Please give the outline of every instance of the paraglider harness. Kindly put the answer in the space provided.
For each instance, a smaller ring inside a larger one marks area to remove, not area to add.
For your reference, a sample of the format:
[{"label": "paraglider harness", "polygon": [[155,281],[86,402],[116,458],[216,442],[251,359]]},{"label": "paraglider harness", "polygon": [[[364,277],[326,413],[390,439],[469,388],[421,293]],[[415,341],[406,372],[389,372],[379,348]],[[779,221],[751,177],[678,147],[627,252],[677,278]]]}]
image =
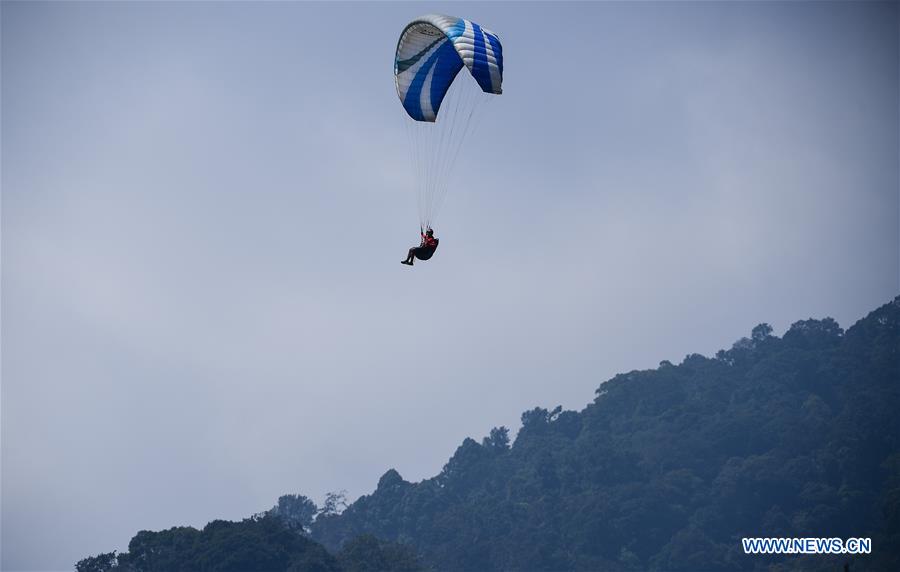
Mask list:
[{"label": "paraglider harness", "polygon": [[403,264],[412,266],[416,257],[420,260],[429,260],[433,255],[438,245],[439,240],[433,236],[433,230],[428,228],[426,232],[420,227],[421,240],[420,245],[409,249],[406,259],[400,262]]},{"label": "paraglider harness", "polygon": [[431,235],[428,234],[420,229],[421,238],[421,242],[420,246],[414,249],[413,253],[415,257],[421,260],[427,260],[431,258],[438,246],[439,240],[433,236],[433,230]]}]

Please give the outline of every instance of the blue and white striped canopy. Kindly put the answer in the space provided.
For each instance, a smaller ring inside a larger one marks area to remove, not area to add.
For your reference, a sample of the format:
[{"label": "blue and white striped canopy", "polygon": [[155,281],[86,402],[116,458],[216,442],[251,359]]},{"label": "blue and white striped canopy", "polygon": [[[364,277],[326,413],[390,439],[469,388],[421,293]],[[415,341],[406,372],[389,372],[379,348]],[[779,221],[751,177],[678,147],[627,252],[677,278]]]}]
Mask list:
[{"label": "blue and white striped canopy", "polygon": [[405,27],[399,39],[395,59],[395,80],[398,94],[407,113],[415,120],[434,122],[445,95],[461,68],[465,65],[484,92],[498,94],[502,93],[501,85],[503,68],[502,47],[498,37],[491,32],[468,20],[442,15],[427,15],[414,20]]}]

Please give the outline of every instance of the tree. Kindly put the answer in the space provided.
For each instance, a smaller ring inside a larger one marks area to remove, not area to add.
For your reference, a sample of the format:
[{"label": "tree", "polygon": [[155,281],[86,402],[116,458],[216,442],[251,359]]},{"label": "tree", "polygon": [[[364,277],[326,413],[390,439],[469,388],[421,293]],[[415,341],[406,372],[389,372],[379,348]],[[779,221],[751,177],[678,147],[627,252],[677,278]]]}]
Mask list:
[{"label": "tree", "polygon": [[482,444],[486,448],[498,451],[504,451],[508,450],[510,441],[509,436],[509,430],[504,426],[492,428],[489,436],[484,438]]},{"label": "tree", "polygon": [[791,346],[810,349],[815,348],[822,348],[837,345],[844,332],[833,318],[826,318],[822,320],[811,319],[794,322],[782,340]]},{"label": "tree", "polygon": [[762,323],[753,328],[751,338],[753,341],[758,343],[763,341],[767,339],[771,336],[773,329],[768,323]]},{"label": "tree", "polygon": [[349,506],[346,499],[346,490],[342,490],[337,492],[331,492],[327,493],[323,506],[319,511],[318,515],[323,515],[327,516],[340,514],[342,512]]},{"label": "tree", "polygon": [[77,572],[109,572],[115,569],[117,562],[116,551],[108,553],[103,553],[96,556],[83,559],[76,563],[75,568]]},{"label": "tree", "polygon": [[382,541],[370,534],[361,535],[346,543],[338,555],[338,560],[344,572],[417,572],[424,569],[419,562],[414,550],[407,546],[401,544]]},{"label": "tree", "polygon": [[304,495],[289,494],[279,497],[277,505],[268,512],[281,519],[290,529],[305,532],[307,532],[315,517],[319,510],[315,503]]}]

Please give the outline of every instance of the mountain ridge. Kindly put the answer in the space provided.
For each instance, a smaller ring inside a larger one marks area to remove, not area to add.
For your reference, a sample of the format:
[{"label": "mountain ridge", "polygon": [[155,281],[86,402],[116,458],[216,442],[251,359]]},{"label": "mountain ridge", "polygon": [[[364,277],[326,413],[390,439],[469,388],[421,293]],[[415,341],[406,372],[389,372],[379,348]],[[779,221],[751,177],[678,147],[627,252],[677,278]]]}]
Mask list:
[{"label": "mountain ridge", "polygon": [[[773,566],[787,559],[743,556],[737,531],[746,536],[851,536],[883,517],[878,513],[887,501],[871,490],[885,487],[890,473],[878,465],[900,460],[899,427],[895,414],[900,376],[900,296],[870,313],[845,332],[832,318],[799,320],[779,339],[765,323],[713,358],[690,353],[678,366],[663,360],[659,368],[618,374],[598,387],[595,400],[579,412],[536,408],[522,414],[522,427],[510,448],[506,428],[496,428],[481,444],[467,438],[436,477],[408,484],[392,469],[383,475],[375,492],[360,498],[343,513],[318,519],[311,537],[334,549],[352,535],[366,533],[412,545],[439,569],[695,569],[756,567],[761,561]],[[555,539],[523,523],[544,521],[563,534]],[[700,557],[679,556],[687,545],[707,546]],[[815,566],[816,558],[796,558],[794,564]],[[833,567],[838,558],[817,557],[820,564]],[[482,536],[464,537],[463,530],[482,530]],[[700,500],[709,489],[722,498]],[[731,528],[731,537],[708,532]],[[857,557],[862,565],[876,560]]]},{"label": "mountain ridge", "polygon": [[[438,475],[415,483],[406,481],[394,468],[384,472],[374,491],[347,505],[339,495],[331,495],[321,509],[304,496],[285,495],[273,509],[243,522],[280,539],[284,570],[415,570],[424,567],[435,570],[833,570],[848,565],[854,570],[900,569],[900,366],[900,295],[844,331],[832,318],[797,320],[780,339],[766,323],[711,358],[689,353],[679,365],[663,360],[658,368],[621,373],[599,385],[594,400],[579,412],[537,407],[522,414],[522,426],[511,444],[507,427],[496,427],[480,442],[465,438]],[[158,570],[135,555],[146,545],[171,555],[182,569],[229,570],[229,560],[211,558],[195,569],[198,535],[187,531],[182,544],[145,531],[136,536],[127,552],[95,568],[91,559],[80,561],[78,571]],[[739,540],[744,537],[872,537],[871,555],[745,555]],[[294,543],[284,530],[314,543],[302,545],[305,560],[288,554]],[[219,550],[241,550],[240,543]]]}]

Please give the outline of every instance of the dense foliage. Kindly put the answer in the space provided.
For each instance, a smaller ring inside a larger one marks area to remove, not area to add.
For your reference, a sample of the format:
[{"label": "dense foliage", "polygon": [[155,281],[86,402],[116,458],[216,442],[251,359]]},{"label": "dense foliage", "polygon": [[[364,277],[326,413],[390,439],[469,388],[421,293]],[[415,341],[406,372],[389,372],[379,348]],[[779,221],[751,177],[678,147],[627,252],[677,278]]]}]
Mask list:
[{"label": "dense foliage", "polygon": [[305,496],[287,495],[280,498],[278,505],[265,513],[237,522],[219,520],[211,522],[201,531],[191,527],[176,527],[160,532],[141,531],[130,541],[128,553],[106,553],[83,559],[76,564],[76,572],[186,572],[190,571],[219,572],[372,572],[376,571],[415,572],[423,570],[415,554],[409,547],[364,535],[347,542],[335,557],[328,553],[325,548],[305,536],[304,529],[316,514],[324,514]]},{"label": "dense foliage", "polygon": [[[844,332],[833,319],[798,321],[779,339],[765,323],[713,359],[689,354],[679,366],[663,361],[658,369],[621,374],[600,386],[595,401],[581,412],[537,408],[522,415],[522,427],[512,448],[505,429],[495,429],[481,444],[467,438],[437,477],[415,484],[404,481],[395,470],[384,474],[374,494],[360,498],[342,513],[316,519],[311,535],[332,549],[362,533],[412,544],[429,564],[439,570],[577,570],[842,569],[900,569],[900,322],[900,297]],[[873,537],[873,554],[869,556],[768,557],[744,555],[739,539],[745,537]]]},{"label": "dense foliage", "polygon": [[340,570],[336,559],[320,545],[295,532],[275,515],[263,515],[236,522],[218,520],[211,522],[201,530],[190,527],[176,527],[160,532],[141,531],[130,540],[128,553],[117,554],[109,553],[82,560],[76,564],[76,572],[105,572],[113,570],[124,572],[175,572],[196,570],[246,572],[275,570],[297,572],[305,571],[336,572]]},{"label": "dense foliage", "polygon": [[[798,321],[779,339],[765,323],[713,358],[689,354],[679,366],[663,361],[658,369],[620,374],[599,387],[595,401],[580,412],[536,408],[522,414],[522,427],[511,447],[507,429],[497,427],[480,443],[467,438],[437,476],[418,483],[407,482],[393,469],[384,474],[373,494],[362,497],[345,509],[341,495],[331,495],[322,510],[303,496],[285,495],[268,513],[237,523],[213,522],[201,531],[186,527],[136,535],[125,554],[104,554],[78,562],[78,572],[174,570],[419,570],[420,560],[435,570],[786,570],[803,569],[900,570],[900,356],[900,296],[844,332],[833,319]],[[873,554],[865,556],[745,556],[740,537],[872,537]]]}]

